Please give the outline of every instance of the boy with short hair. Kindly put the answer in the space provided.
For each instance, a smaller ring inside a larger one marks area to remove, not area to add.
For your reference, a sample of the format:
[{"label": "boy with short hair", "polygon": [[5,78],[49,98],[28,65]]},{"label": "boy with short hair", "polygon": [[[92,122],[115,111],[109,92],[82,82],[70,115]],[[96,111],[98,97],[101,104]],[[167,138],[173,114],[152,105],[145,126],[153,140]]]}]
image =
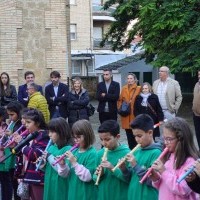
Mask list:
[{"label": "boy with short hair", "polygon": [[[114,120],[108,120],[103,122],[100,126],[98,130],[102,145],[105,147],[99,151],[97,157],[97,169],[94,175],[93,176],[93,180],[96,182],[98,174],[101,173],[100,182],[99,180],[97,199],[100,200],[112,200],[110,199],[119,200],[127,200],[128,183],[127,182],[123,176],[123,175],[120,169],[118,169],[113,172],[111,171],[118,162],[118,160],[122,158],[127,155],[130,151],[130,150],[127,145],[119,144],[120,132],[120,128],[118,123]],[[102,161],[102,157],[104,153],[105,149],[106,147],[108,150],[107,157],[106,161]]]},{"label": "boy with short hair", "polygon": [[159,156],[161,154],[162,148],[161,144],[159,143],[154,143],[153,136],[153,129],[154,123],[152,119],[149,115],[145,114],[139,114],[131,123],[131,127],[137,143],[141,145],[141,147],[137,149],[134,153],[134,155],[130,154],[126,155],[126,159],[129,163],[130,167],[128,168],[127,169],[125,165],[123,165],[119,168],[121,169],[123,174],[127,181],[130,181],[128,191],[128,200],[136,199],[139,200],[149,199],[153,200],[157,200],[158,198],[158,191],[154,188],[153,188],[150,180],[148,177],[146,180],[143,184],[139,183],[140,179],[144,176],[148,169]]}]

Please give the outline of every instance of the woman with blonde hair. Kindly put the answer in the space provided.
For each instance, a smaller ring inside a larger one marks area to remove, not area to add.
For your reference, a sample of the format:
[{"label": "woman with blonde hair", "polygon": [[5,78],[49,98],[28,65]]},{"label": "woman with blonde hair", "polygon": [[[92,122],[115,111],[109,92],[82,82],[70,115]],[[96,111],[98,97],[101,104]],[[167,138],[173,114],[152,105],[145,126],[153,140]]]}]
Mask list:
[{"label": "woman with blonde hair", "polygon": [[130,126],[130,124],[133,120],[135,118],[134,113],[134,104],[136,96],[140,93],[141,87],[139,86],[137,86],[137,78],[135,74],[131,73],[130,72],[127,76],[127,84],[124,86],[122,88],[119,100],[118,101],[118,111],[121,106],[123,101],[127,102],[128,104],[130,101],[130,113],[126,116],[121,116],[121,125],[123,129],[125,129],[127,137],[128,143],[130,149],[133,149],[137,144],[133,135],[132,130]]},{"label": "woman with blonde hair", "polygon": [[81,78],[77,77],[76,76],[73,80],[72,78],[72,88],[69,94],[69,106],[68,104],[69,115],[68,120],[70,127],[77,121],[81,119],[84,119],[89,120],[89,117],[87,113],[87,106],[89,102],[89,96],[87,90],[83,88],[83,84]]},{"label": "woman with blonde hair", "polygon": [[[141,87],[141,92],[136,98],[134,106],[134,115],[136,116],[140,114],[147,114],[153,119],[154,123],[155,124],[156,124],[163,121],[164,120],[164,116],[159,100],[157,95],[152,93],[152,89],[151,85],[147,82],[144,82]],[[160,134],[159,127],[158,127],[154,129],[154,135],[153,133],[154,140],[156,137],[160,137]]]}]

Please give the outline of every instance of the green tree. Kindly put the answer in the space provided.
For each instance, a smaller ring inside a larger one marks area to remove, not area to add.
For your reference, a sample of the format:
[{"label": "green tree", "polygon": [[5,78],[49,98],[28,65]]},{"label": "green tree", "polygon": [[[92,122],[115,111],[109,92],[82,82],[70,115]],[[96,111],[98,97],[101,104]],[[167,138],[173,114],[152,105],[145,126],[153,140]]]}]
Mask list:
[{"label": "green tree", "polygon": [[[200,66],[200,0],[108,0],[104,5],[104,9],[108,9],[112,5],[117,4],[116,11],[112,14],[116,21],[112,23],[110,28],[103,40],[101,44],[103,45],[106,41],[110,41],[112,45],[113,50],[121,50],[130,46],[130,44],[136,34],[140,34],[142,37],[142,44],[145,50],[144,56],[147,62],[151,62],[155,66],[168,65],[173,72],[188,71],[195,72]],[[127,32],[127,28],[130,22],[135,19],[139,21]]]}]

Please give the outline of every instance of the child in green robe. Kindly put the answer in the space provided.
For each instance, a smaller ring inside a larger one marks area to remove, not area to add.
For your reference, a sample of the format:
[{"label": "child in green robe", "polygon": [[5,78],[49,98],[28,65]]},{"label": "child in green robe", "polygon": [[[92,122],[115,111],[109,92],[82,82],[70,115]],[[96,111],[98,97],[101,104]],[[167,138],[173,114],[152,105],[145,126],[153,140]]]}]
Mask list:
[{"label": "child in green robe", "polygon": [[[44,181],[44,195],[43,200],[66,200],[68,196],[68,178],[66,177],[61,177],[58,172],[60,167],[61,167],[59,163],[55,165],[54,166],[55,161],[55,157],[61,156],[62,155],[71,148],[71,144],[72,140],[70,128],[68,124],[65,119],[64,119],[60,117],[58,118],[51,119],[48,125],[49,132],[49,136],[53,143],[47,150],[47,153],[43,152],[43,159],[44,163],[42,163],[41,168],[44,168],[45,172]],[[40,161],[40,159],[37,160]],[[46,161],[47,158],[47,163]]]},{"label": "child in green robe", "polygon": [[162,145],[159,143],[154,143],[153,136],[154,123],[152,119],[149,115],[145,114],[140,114],[132,121],[131,126],[134,135],[137,142],[137,143],[141,145],[141,147],[137,149],[134,153],[134,155],[130,154],[127,155],[126,158],[130,165],[129,169],[125,165],[121,165],[120,168],[124,174],[124,178],[126,178],[130,183],[129,182],[128,195],[128,200],[134,200],[132,199],[143,200],[148,199],[153,200],[157,200],[158,198],[158,191],[152,186],[152,182],[148,177],[143,184],[139,182],[144,175],[147,171],[148,169],[159,156],[161,153],[162,149]]},{"label": "child in green robe", "polygon": [[[127,200],[128,183],[119,169],[117,169],[113,172],[112,170],[116,164],[117,164],[119,159],[123,158],[127,154],[131,151],[130,150],[127,145],[125,145],[119,144],[120,132],[120,128],[118,123],[114,120],[108,120],[103,122],[100,126],[98,130],[100,139],[102,144],[105,147],[99,151],[96,163],[97,167],[98,166],[94,175],[93,174],[93,179],[96,183],[97,186],[98,184],[98,190],[97,199],[100,200]],[[103,153],[107,150],[107,156]],[[107,157],[107,159],[104,158]],[[100,180],[99,178],[100,175]]]},{"label": "child in green robe", "polygon": [[92,146],[95,140],[95,136],[91,125],[89,121],[84,119],[78,121],[73,124],[72,129],[72,134],[74,138],[75,142],[79,147],[72,152],[70,151],[66,152],[67,159],[69,160],[70,164],[67,164],[67,165],[69,172],[69,177],[68,200],[95,200],[96,198],[96,189],[94,185],[94,183],[92,179],[92,174],[94,173],[95,169],[96,151],[94,147]]}]

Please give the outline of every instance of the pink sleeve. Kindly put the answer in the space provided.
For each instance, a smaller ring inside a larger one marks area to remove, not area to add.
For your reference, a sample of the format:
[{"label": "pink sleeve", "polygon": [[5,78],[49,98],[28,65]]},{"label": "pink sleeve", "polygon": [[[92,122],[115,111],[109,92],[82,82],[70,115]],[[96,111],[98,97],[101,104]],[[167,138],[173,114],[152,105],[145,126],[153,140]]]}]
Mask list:
[{"label": "pink sleeve", "polygon": [[153,188],[154,187],[156,188],[159,189],[161,181],[161,177],[156,181],[152,181]]},{"label": "pink sleeve", "polygon": [[165,170],[162,174],[162,180],[165,181],[166,185],[170,191],[174,194],[181,196],[188,196],[192,191],[187,184],[185,180],[184,179],[181,183],[177,183],[177,179],[184,173],[185,173],[185,171],[194,161],[194,159],[192,158],[188,158],[181,168],[177,170],[172,169],[170,170]]},{"label": "pink sleeve", "polygon": [[57,167],[58,172],[58,176],[59,175],[62,177],[67,177],[70,171],[70,169],[68,165],[66,164],[63,166],[62,166],[59,164],[57,165],[58,169]]},{"label": "pink sleeve", "polygon": [[73,167],[72,165],[73,169],[74,167],[75,173],[79,178],[80,180],[84,182],[88,182],[92,180],[92,177],[90,172],[87,168],[80,164],[76,163]]}]

